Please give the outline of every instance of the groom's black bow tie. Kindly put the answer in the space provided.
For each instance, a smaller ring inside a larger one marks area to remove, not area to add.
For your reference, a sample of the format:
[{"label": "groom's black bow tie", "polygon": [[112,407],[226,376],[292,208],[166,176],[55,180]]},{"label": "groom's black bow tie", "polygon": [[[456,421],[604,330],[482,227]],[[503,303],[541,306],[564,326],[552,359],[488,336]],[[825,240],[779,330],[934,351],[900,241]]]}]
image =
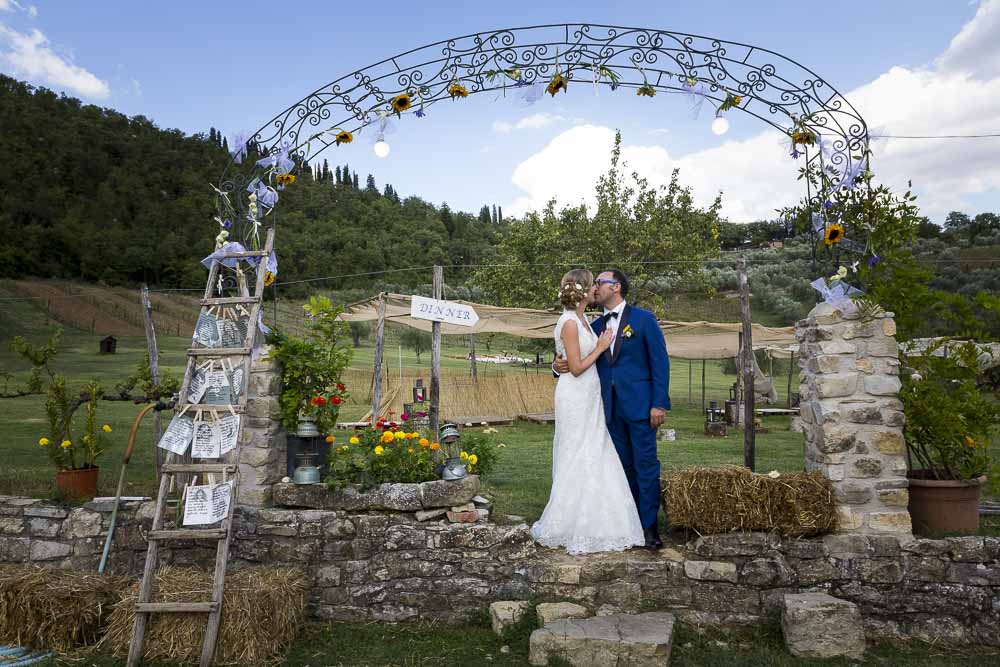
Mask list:
[{"label": "groom's black bow tie", "polygon": [[608,320],[614,318],[618,318],[619,313],[615,311],[610,311],[602,315],[603,322],[606,324]]}]

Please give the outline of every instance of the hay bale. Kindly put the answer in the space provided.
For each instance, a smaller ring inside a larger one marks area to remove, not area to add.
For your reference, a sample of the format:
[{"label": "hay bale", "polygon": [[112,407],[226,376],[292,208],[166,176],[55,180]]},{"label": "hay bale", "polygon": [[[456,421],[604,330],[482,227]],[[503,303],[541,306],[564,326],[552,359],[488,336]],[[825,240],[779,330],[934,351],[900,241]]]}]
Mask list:
[{"label": "hay bale", "polygon": [[[215,664],[254,665],[277,662],[292,642],[304,622],[310,584],[304,572],[296,568],[254,567],[234,570],[227,573],[221,626],[215,656]],[[207,614],[154,614],[147,625],[144,653],[145,660],[197,663],[200,658],[207,620]],[[156,574],[152,600],[158,602],[203,602],[211,599],[212,574],[201,570],[164,565]],[[118,656],[127,657],[132,636],[134,617],[134,605],[138,597],[138,583],[123,594],[110,619],[106,636],[102,643]]]},{"label": "hay bale", "polygon": [[114,605],[119,598],[121,590],[132,581],[126,577],[67,570],[59,570],[30,565],[10,565],[0,567],[0,643],[55,651],[63,653],[97,643]]},{"label": "hay bale", "polygon": [[754,473],[743,467],[727,466],[722,467],[695,467],[669,471],[662,476],[662,492],[669,524],[694,530],[700,534],[717,534],[740,530],[773,532],[788,537],[812,536],[834,531],[837,519],[833,487],[819,472],[782,473],[776,476]]}]

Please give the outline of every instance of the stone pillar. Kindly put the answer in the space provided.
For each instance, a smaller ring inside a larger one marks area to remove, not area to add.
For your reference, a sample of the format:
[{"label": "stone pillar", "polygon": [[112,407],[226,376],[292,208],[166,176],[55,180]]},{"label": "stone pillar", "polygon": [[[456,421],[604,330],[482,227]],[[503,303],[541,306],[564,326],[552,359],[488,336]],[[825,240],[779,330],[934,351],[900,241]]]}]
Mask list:
[{"label": "stone pillar", "polygon": [[271,498],[271,487],[285,476],[286,456],[286,436],[279,419],[279,400],[281,389],[281,373],[279,363],[268,358],[269,346],[264,346],[258,359],[252,364],[248,388],[247,412],[244,417],[243,439],[241,443],[239,505],[258,507],[269,505]]},{"label": "stone pillar", "polygon": [[833,482],[839,504],[840,533],[911,534],[911,525],[908,510],[908,485],[903,432],[904,416],[898,393],[900,388],[898,350],[895,338],[895,324],[892,313],[884,313],[868,321],[861,321],[855,308],[848,314],[826,303],[820,303],[796,327],[796,336],[800,343],[800,412],[805,440],[805,465],[807,471],[818,470]]}]

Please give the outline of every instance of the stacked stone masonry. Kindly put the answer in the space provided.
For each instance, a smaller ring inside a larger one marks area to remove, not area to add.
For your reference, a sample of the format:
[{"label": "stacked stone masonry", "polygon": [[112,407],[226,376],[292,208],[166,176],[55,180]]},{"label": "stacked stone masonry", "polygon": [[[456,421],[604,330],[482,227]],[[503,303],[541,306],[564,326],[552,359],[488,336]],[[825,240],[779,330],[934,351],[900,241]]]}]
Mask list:
[{"label": "stacked stone masonry", "polygon": [[807,470],[818,470],[833,482],[839,503],[839,532],[870,534],[910,534],[911,526],[908,508],[903,407],[898,397],[900,387],[898,350],[895,338],[895,324],[891,313],[885,313],[868,320],[861,320],[856,311],[846,313],[824,302],[814,308],[807,319],[797,323],[796,336],[800,343],[800,415],[805,442],[805,465]]},{"label": "stacked stone masonry", "polygon": [[[506,600],[572,601],[597,614],[659,610],[673,612],[681,621],[712,624],[748,624],[778,620],[785,593],[820,591],[854,603],[862,613],[868,638],[905,638],[1000,646],[1000,537],[967,537],[932,540],[890,535],[833,535],[811,540],[786,540],[758,533],[705,537],[654,554],[642,551],[574,557],[535,546],[526,525],[452,524],[440,521],[417,522],[413,513],[241,508],[237,512],[232,550],[234,567],[262,563],[304,566],[314,579],[310,606],[315,618],[398,621],[417,618],[456,622],[482,612],[491,602]],[[48,566],[96,571],[110,518],[111,503],[98,502],[70,509],[33,499],[0,496],[0,562],[32,562]],[[112,571],[139,575],[143,565],[153,503],[127,502],[120,511],[109,566]],[[166,563],[210,565],[215,554],[211,548],[187,542],[162,551]]]}]

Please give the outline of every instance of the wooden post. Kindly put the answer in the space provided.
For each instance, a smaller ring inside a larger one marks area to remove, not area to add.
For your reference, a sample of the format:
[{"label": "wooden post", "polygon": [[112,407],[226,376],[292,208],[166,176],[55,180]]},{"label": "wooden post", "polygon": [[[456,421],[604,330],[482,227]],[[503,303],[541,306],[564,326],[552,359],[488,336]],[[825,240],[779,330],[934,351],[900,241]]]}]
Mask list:
[{"label": "wooden post", "polygon": [[702,413],[703,415],[706,407],[705,400],[705,391],[706,369],[706,360],[702,358],[701,395],[701,405]]},{"label": "wooden post", "polygon": [[744,391],[744,465],[753,471],[755,467],[755,441],[754,378],[754,363],[750,314],[750,292],[748,284],[746,257],[741,257],[738,262],[739,286],[741,306],[742,334],[742,364]]},{"label": "wooden post", "polygon": [[477,366],[475,349],[475,345],[474,334],[470,334],[469,339],[471,352],[470,353],[470,369],[471,375],[474,381],[477,381]]},{"label": "wooden post", "polygon": [[384,293],[380,293],[378,303],[378,317],[376,327],[376,343],[373,369],[374,373],[373,378],[372,405],[371,411],[373,424],[378,419],[382,396],[382,368],[384,349],[385,319],[385,300]]},{"label": "wooden post", "polygon": [[689,391],[688,402],[689,406],[693,405],[693,363],[691,359],[688,359],[689,373]]},{"label": "wooden post", "polygon": [[[148,286],[144,284],[141,290],[141,302],[151,377],[153,386],[158,387],[160,383],[160,376],[158,366],[158,347],[156,339],[154,322],[152,316],[152,309]],[[157,478],[160,477],[165,451],[156,445],[161,437],[161,415],[159,411],[154,411],[154,435],[155,467]]]},{"label": "wooden post", "polygon": [[795,354],[792,350],[789,362],[789,371],[787,389],[787,408],[791,409],[791,398],[792,374],[795,362]]},{"label": "wooden post", "polygon": [[[440,384],[441,323],[436,321],[432,325],[431,373],[429,418],[430,422],[430,431],[432,439],[436,441],[439,436]],[[443,267],[434,265],[433,272],[433,299],[441,299],[443,290]]]}]

